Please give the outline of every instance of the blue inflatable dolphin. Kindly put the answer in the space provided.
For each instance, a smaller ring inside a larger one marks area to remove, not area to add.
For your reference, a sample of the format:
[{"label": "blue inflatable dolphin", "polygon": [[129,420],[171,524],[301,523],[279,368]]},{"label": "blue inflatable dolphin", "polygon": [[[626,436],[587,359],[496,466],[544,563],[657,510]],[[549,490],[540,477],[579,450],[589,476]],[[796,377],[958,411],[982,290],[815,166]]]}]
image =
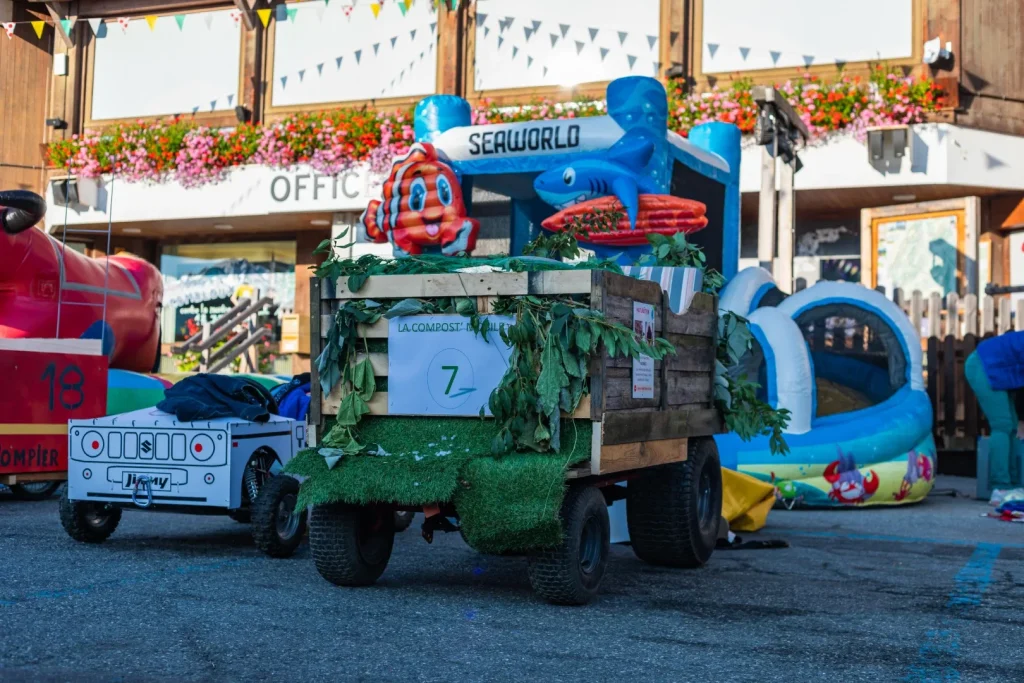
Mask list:
[{"label": "blue inflatable dolphin", "polygon": [[639,204],[638,194],[661,194],[661,189],[642,172],[650,161],[654,151],[653,143],[643,137],[642,131],[630,131],[605,152],[571,162],[543,172],[534,180],[534,188],[538,196],[545,202],[555,208],[561,210],[578,203],[603,196],[615,195],[626,210],[631,228],[635,228]]}]

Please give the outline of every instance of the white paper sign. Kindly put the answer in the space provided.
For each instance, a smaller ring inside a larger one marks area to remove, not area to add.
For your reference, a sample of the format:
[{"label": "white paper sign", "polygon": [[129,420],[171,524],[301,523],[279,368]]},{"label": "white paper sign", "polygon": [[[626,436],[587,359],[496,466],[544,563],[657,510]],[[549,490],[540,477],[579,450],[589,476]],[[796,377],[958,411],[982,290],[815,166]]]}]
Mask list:
[{"label": "white paper sign", "polygon": [[469,328],[469,319],[460,315],[419,315],[393,318],[389,322],[388,355],[389,370],[388,383],[388,414],[424,415],[477,416],[482,406],[489,416],[488,399],[507,370],[511,348],[505,345],[498,333],[499,326],[515,324],[512,316],[481,316],[491,322],[487,342]]},{"label": "white paper sign", "polygon": [[[654,399],[654,360],[648,356],[641,356],[633,359],[632,382],[633,380],[632,398]],[[639,302],[633,302],[633,330],[638,341],[643,341],[652,346],[654,342],[654,307],[650,304]]]}]

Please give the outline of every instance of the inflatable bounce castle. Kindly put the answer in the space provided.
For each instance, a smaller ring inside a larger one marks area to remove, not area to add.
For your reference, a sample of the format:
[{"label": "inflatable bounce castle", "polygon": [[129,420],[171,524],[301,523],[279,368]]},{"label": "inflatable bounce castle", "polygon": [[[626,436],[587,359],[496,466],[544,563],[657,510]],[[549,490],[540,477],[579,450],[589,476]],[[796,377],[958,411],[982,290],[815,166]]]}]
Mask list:
[{"label": "inflatable bounce castle", "polygon": [[749,318],[754,349],[743,359],[742,372],[760,380],[762,400],[792,413],[785,437],[791,453],[773,457],[766,436],[745,443],[731,433],[717,438],[722,465],[773,485],[780,505],[837,506],[889,505],[920,501],[932,487],[936,454],[931,434],[931,407],[924,391],[920,335],[901,311],[881,294],[852,283],[822,282],[791,296],[779,291],[768,272],[755,267],[738,273],[740,221],[740,132],[734,125],[715,122],[695,126],[686,138],[668,130],[665,88],[652,78],[626,77],[608,84],[606,116],[471,126],[471,105],[461,98],[443,95],[424,98],[415,109],[417,146],[395,164],[380,200],[373,202],[362,218],[367,238],[393,244],[396,255],[429,251],[451,254],[472,250],[480,226],[470,216],[474,187],[509,198],[510,252],[515,255],[543,229],[561,231],[576,211],[611,208],[621,213],[614,227],[581,240],[600,257],[614,257],[632,276],[661,280],[675,308],[689,302],[678,290],[700,285],[660,269],[634,267],[640,255],[650,251],[645,234],[682,232],[704,250],[708,266],[721,272],[729,282],[720,295],[720,310]]}]

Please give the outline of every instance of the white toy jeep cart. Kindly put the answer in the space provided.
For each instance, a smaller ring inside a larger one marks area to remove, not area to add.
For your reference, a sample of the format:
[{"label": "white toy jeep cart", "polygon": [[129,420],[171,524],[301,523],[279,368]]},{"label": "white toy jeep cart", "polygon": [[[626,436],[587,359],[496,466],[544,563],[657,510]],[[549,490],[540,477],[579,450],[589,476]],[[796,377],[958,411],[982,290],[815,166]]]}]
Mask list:
[{"label": "white toy jeep cart", "polygon": [[274,415],[264,424],[231,417],[185,423],[153,407],[128,413],[89,420],[70,420],[68,430],[68,483],[60,503],[60,520],[68,535],[81,542],[101,543],[115,531],[124,509],[203,514],[225,514],[240,522],[251,522],[254,541],[260,549],[272,557],[288,557],[297,549],[305,533],[305,512],[295,513],[299,481],[278,471],[306,445],[306,424]]}]

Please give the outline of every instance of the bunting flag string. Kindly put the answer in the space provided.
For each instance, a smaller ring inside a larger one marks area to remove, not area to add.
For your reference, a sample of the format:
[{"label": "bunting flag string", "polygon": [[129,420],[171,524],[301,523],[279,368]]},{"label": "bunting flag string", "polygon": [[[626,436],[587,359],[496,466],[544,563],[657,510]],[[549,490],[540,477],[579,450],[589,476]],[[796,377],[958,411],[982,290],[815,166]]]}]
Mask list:
[{"label": "bunting flag string", "polygon": [[826,57],[819,55],[813,55],[791,50],[782,50],[753,45],[741,45],[717,41],[715,42],[704,42],[710,62],[719,57],[721,49],[735,50],[734,54],[738,53],[741,61],[746,63],[752,55],[767,53],[772,65],[777,66],[784,55],[791,57],[784,62],[788,64],[795,62],[801,63],[806,68],[816,65],[832,64],[842,69],[851,59],[839,57]]}]

